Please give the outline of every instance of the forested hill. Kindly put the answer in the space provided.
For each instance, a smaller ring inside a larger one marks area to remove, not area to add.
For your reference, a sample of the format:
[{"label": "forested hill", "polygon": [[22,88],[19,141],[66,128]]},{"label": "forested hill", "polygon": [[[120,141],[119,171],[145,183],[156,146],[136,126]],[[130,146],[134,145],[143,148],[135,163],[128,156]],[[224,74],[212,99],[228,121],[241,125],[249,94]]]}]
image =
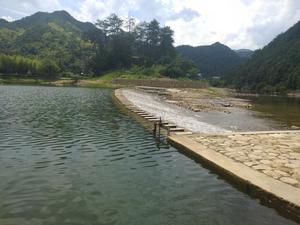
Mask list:
[{"label": "forested hill", "polygon": [[244,65],[238,67],[235,71],[231,72],[227,78],[228,82],[232,84],[237,88],[241,90],[259,92],[281,92],[289,89],[291,90],[300,89],[300,22],[299,22],[285,32],[276,37],[275,39],[262,49],[255,52],[251,59]]},{"label": "forested hill", "polygon": [[153,75],[154,70],[158,76],[167,76],[175,78],[180,77],[196,78],[198,74],[198,69],[191,61],[185,60],[177,55],[174,47],[173,30],[167,26],[161,26],[159,22],[154,19],[150,22],[144,21],[137,24],[133,18],[123,19],[113,14],[101,20],[98,20],[96,24],[84,23],[76,20],[67,11],[58,11],[51,13],[39,12],[14,22],[10,22],[0,19],[0,75],[23,76],[30,76],[32,75],[50,78],[54,78],[60,75],[65,76],[70,76],[101,75],[108,71],[134,69],[134,71],[140,71],[145,75],[149,76]]},{"label": "forested hill", "polygon": [[54,61],[63,71],[68,70],[74,72],[84,71],[85,64],[85,60],[91,56],[93,48],[92,44],[88,41],[83,39],[83,34],[90,30],[95,30],[96,28],[92,23],[83,23],[76,20],[68,13],[65,11],[57,11],[52,13],[39,12],[19,20],[12,22],[8,22],[4,20],[0,20],[0,45],[1,53],[12,55],[21,55],[27,57],[32,57]]},{"label": "forested hill", "polygon": [[211,45],[194,47],[186,45],[176,47],[177,52],[185,58],[192,60],[198,67],[201,73],[206,76],[222,76],[229,70],[247,60],[246,58],[240,56],[234,51],[227,46],[218,42]]},{"label": "forested hill", "polygon": [[44,25],[48,23],[55,23],[60,26],[66,29],[66,31],[74,32],[75,31],[80,32],[84,32],[93,29],[95,29],[95,27],[92,23],[86,22],[82,22],[78,21],[74,18],[66,11],[62,10],[64,11],[56,11],[52,13],[42,12],[38,12],[30,16],[25,17],[19,20],[13,22],[9,22],[4,20],[0,21],[0,26],[12,29],[16,29],[21,28],[26,29],[31,28],[38,25]]},{"label": "forested hill", "polygon": [[251,58],[254,52],[254,51],[247,49],[239,49],[237,50],[234,51],[241,57],[246,58],[248,59]]}]

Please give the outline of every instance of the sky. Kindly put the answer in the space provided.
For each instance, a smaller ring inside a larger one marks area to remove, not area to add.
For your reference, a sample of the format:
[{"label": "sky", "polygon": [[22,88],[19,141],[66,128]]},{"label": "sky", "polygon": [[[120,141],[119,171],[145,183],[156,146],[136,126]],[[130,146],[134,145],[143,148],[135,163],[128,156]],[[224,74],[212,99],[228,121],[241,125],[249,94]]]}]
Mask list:
[{"label": "sky", "polygon": [[175,45],[189,44],[193,46],[208,45],[218,41],[234,49],[248,48],[253,50],[263,47],[279,34],[283,32],[300,20],[300,0],[0,0],[0,17],[10,21],[16,20],[39,11],[51,12],[57,10],[66,10],[77,19],[81,21],[85,21],[94,22],[98,19],[102,19],[114,12],[123,18],[134,17],[138,21],[149,21],[155,18],[160,22],[162,26],[170,26],[175,32]]}]

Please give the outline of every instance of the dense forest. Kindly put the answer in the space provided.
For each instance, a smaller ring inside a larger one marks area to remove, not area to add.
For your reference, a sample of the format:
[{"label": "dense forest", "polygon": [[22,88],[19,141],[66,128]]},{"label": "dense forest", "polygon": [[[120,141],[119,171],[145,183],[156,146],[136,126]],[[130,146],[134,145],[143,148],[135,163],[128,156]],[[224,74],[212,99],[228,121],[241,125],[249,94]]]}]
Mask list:
[{"label": "dense forest", "polygon": [[221,76],[225,75],[227,71],[244,62],[251,57],[251,51],[247,50],[239,51],[237,52],[231,49],[227,46],[218,42],[211,45],[194,47],[186,45],[176,47],[176,49],[181,56],[194,62],[197,66],[203,76],[208,77],[217,76]]},{"label": "dense forest", "polygon": [[254,51],[247,49],[237,49],[239,50],[235,50],[235,51],[239,56],[243,58],[250,59],[252,56],[254,52]]},{"label": "dense forest", "polygon": [[14,74],[24,76],[28,76],[30,77],[36,75],[34,74],[39,74],[40,78],[51,79],[55,78],[55,75],[59,72],[59,68],[56,64],[56,63],[51,60],[38,60],[34,59],[26,58],[22,56],[15,56],[17,55],[12,56],[1,54],[0,55],[0,74]]},{"label": "dense forest", "polygon": [[276,37],[275,39],[262,49],[255,52],[251,59],[244,64],[236,68],[226,76],[227,83],[238,89],[243,91],[262,92],[283,92],[287,90],[293,90],[300,89],[300,22],[299,22],[285,32]]},{"label": "dense forest", "polygon": [[[8,22],[4,20],[0,20],[0,46],[1,52],[0,73],[4,74],[31,75],[36,75],[44,77],[54,77],[60,74],[66,75],[78,75],[82,76],[91,75],[100,75],[107,71],[129,68],[134,65],[145,68],[160,65],[162,75],[173,77],[195,77],[198,72],[197,68],[192,62],[183,59],[178,56],[173,45],[173,38],[174,32],[168,27],[161,27],[158,21],[154,19],[150,22],[144,22],[136,24],[134,18],[129,18],[124,20],[113,14],[103,20],[98,20],[96,24],[87,23],[83,23],[76,20],[65,11],[59,11],[52,13],[47,13],[39,12],[33,15],[14,22]],[[47,67],[52,74],[47,74],[43,71],[43,67]]]},{"label": "dense forest", "polygon": [[[168,27],[160,27],[159,22],[155,19],[148,23],[144,22],[136,25],[134,19],[130,18],[124,21],[114,14],[113,14],[104,20],[99,20],[96,24],[99,30],[89,32],[87,36],[93,43],[96,47],[96,53],[91,62],[91,67],[98,74],[103,72],[112,68],[115,69],[128,68],[132,66],[132,64],[149,67],[156,64],[161,65],[165,65],[165,67],[162,71],[162,74],[173,77],[188,76],[193,76],[197,74],[197,71],[191,62],[179,58],[176,53],[173,43],[174,42],[173,38],[174,32]],[[123,29],[124,26],[126,30]]]},{"label": "dense forest", "polygon": [[9,23],[0,23],[0,45],[1,53],[9,55],[20,55],[29,58],[41,60],[45,59],[54,61],[61,71],[67,71],[79,73],[85,71],[85,61],[93,52],[93,45],[88,41],[83,39],[83,34],[89,30],[96,29],[93,24],[87,23],[82,23],[77,21],[66,12],[62,11],[51,13],[45,13],[39,12],[31,16]]}]

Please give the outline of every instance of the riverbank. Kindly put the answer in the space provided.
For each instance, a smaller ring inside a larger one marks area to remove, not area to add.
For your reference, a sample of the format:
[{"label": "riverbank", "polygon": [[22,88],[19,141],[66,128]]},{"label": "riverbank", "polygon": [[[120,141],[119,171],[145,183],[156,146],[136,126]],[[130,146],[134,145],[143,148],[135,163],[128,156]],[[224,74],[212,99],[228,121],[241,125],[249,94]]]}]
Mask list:
[{"label": "riverbank", "polygon": [[[121,71],[117,72],[111,72],[98,77],[76,79],[68,78],[62,78],[55,80],[47,80],[36,78],[19,78],[15,77],[11,78],[6,78],[0,77],[0,84],[32,85],[52,86],[63,87],[65,86],[70,87],[81,87],[104,88],[113,88],[113,89],[125,87],[146,86],[150,86],[166,88],[197,88],[201,95],[206,93],[200,91],[208,90],[209,96],[207,97],[219,97],[223,98],[224,94],[228,97],[239,97],[260,96],[260,94],[246,93],[242,93],[236,92],[232,89],[222,88],[217,88],[209,87],[208,82],[204,80],[198,81],[186,79],[171,79],[166,77],[160,76],[156,74],[155,76],[133,74],[129,71]],[[279,96],[285,96],[293,98],[300,98],[300,91],[292,91]],[[205,105],[201,108],[194,107],[193,104],[189,108],[195,111],[201,111],[206,109],[207,105]],[[241,106],[246,108],[250,106],[246,103]],[[172,96],[176,98],[176,90],[174,96]],[[265,96],[271,96],[270,94]],[[181,96],[183,93],[180,93]]]},{"label": "riverbank", "polygon": [[67,87],[82,87],[103,88],[118,88],[123,86],[114,84],[110,81],[106,81],[102,79],[96,80],[98,79],[86,79],[82,80],[68,79],[64,79],[64,78],[56,80],[47,80],[30,78],[26,78],[22,79],[18,78],[12,78],[6,79],[0,78],[0,85],[29,85],[46,86]]},{"label": "riverbank", "polygon": [[72,87],[81,87],[104,88],[117,88],[124,87],[147,86],[165,87],[174,88],[208,88],[207,82],[203,81],[198,81],[187,79],[173,79],[165,77],[151,76],[131,74],[119,72],[111,72],[98,77],[84,78],[80,79],[66,78],[62,78],[55,80],[48,80],[36,78],[17,78],[13,76],[8,78],[0,77],[0,84],[30,85],[52,86],[65,87],[63,86]]},{"label": "riverbank", "polygon": [[[300,160],[300,131],[276,131],[241,133],[235,133],[209,124],[201,123],[185,113],[178,111],[178,106],[171,103],[161,102],[158,96],[151,96],[143,91],[123,89],[118,91],[117,97],[121,103],[130,108],[132,105],[152,115],[144,117],[153,119],[159,115],[162,115],[161,119],[173,122],[178,125],[184,125],[187,129],[196,133],[192,134],[186,133],[179,133],[169,136],[170,142],[181,149],[185,152],[217,169],[218,173],[232,181],[247,193],[254,197],[260,198],[264,204],[277,209],[279,213],[291,218],[298,222],[300,222]],[[223,112],[223,116],[228,114]],[[145,113],[139,115],[143,117]],[[138,112],[136,109],[132,112]]]}]

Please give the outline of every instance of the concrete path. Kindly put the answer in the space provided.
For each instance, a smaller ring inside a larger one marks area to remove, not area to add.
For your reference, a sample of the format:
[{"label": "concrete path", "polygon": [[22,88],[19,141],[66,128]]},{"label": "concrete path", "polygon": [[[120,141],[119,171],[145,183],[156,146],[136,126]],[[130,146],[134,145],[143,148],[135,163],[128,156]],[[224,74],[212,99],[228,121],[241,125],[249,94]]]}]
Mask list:
[{"label": "concrete path", "polygon": [[[280,177],[273,178],[273,173],[280,174],[282,169],[272,165],[267,165],[268,167],[262,162],[253,167],[247,166],[244,162],[250,161],[253,157],[249,156],[242,160],[242,154],[233,154],[235,150],[231,151],[231,149],[239,149],[235,145],[235,144],[242,145],[247,141],[255,139],[256,134],[250,134],[251,138],[247,139],[247,134],[241,135],[237,134],[228,139],[228,136],[210,135],[203,136],[198,134],[194,135],[173,135],[168,138],[172,144],[189,153],[207,163],[211,166],[218,169],[219,173],[225,175],[230,180],[238,181],[239,185],[244,187],[243,189],[250,194],[251,193],[256,197],[260,198],[265,203],[298,222],[300,222],[300,191],[298,183],[296,183],[296,179],[292,178],[292,174],[287,172],[283,173]],[[241,149],[250,149],[249,151],[257,151],[252,149],[264,149],[264,152],[273,152],[263,148],[267,146],[260,148],[260,144],[257,144],[245,146]],[[259,161],[258,157],[263,158],[262,154],[258,152],[252,154],[258,156],[255,160]],[[296,132],[297,139],[299,138],[300,132]],[[240,149],[236,152],[239,153],[247,150],[240,150]],[[277,134],[269,134],[275,138]],[[280,154],[277,154],[276,158],[280,159]],[[272,171],[272,175],[267,172],[265,171]],[[230,152],[230,155],[226,156],[225,154]],[[290,155],[294,160],[294,154]],[[283,168],[288,168],[286,164]],[[262,140],[262,136],[258,139]]]},{"label": "concrete path", "polygon": [[[300,223],[300,131],[265,131],[237,133],[232,133],[224,132],[221,135],[219,130],[219,134],[195,133],[192,134],[188,133],[175,134],[168,137],[169,141],[174,145],[200,159],[204,162],[208,162],[212,167],[216,168],[230,179],[237,180],[246,187],[247,192],[256,193],[255,196],[261,198],[267,204],[277,209],[280,213],[284,213],[296,221]],[[116,90],[115,95],[120,102],[129,109],[132,107],[137,108],[142,105],[145,107],[142,103],[137,103],[128,99],[128,92],[125,97],[122,90]],[[160,115],[165,109],[161,106],[155,109]],[[175,119],[174,123],[178,124]]]},{"label": "concrete path", "polygon": [[255,170],[275,179],[298,188],[300,188],[300,131],[281,131],[275,132],[266,132],[238,133],[227,135],[209,135],[211,136],[197,135],[191,136],[190,138],[204,147],[208,149],[213,150],[235,161],[243,164]]}]

